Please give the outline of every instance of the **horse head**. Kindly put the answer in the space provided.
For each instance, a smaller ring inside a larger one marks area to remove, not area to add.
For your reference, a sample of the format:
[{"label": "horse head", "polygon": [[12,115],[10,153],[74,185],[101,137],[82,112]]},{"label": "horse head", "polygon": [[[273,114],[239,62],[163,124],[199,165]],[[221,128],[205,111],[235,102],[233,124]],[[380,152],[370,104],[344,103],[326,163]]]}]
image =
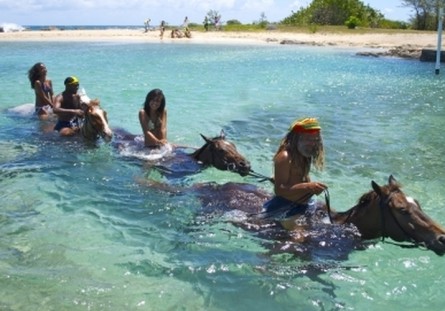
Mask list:
[{"label": "horse head", "polygon": [[440,255],[445,255],[445,230],[438,224],[422,211],[421,207],[418,201],[404,194],[400,188],[401,187],[391,174],[389,178],[388,185],[380,186],[372,180],[372,186],[373,190],[363,195],[360,199],[358,205],[343,213],[339,213],[340,218],[343,218],[343,222],[353,223],[361,233],[363,239],[374,239],[380,237],[389,237],[394,240],[399,242],[406,241],[414,243],[416,245],[422,245]]},{"label": "horse head", "polygon": [[210,165],[215,167],[220,170],[227,170],[238,173],[242,176],[246,176],[251,170],[250,164],[248,160],[238,152],[236,146],[231,142],[225,140],[225,135],[223,131],[221,131],[220,135],[210,139],[201,134],[200,134],[206,143],[191,155],[195,160],[205,165]]},{"label": "horse head", "polygon": [[97,98],[87,103],[83,103],[82,106],[85,114],[84,123],[81,129],[81,133],[83,137],[89,140],[95,140],[99,137],[101,137],[107,142],[111,141],[113,135],[112,131],[108,125],[107,112],[100,107],[100,102]]}]

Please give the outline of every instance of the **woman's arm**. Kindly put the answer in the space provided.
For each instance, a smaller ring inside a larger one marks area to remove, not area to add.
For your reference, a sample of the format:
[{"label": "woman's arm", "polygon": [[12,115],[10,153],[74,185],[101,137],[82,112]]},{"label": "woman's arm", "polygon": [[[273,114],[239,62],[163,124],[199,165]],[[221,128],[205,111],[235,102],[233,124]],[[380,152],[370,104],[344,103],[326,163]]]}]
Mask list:
[{"label": "woman's arm", "polygon": [[318,182],[303,181],[303,176],[290,176],[291,172],[295,172],[295,168],[291,167],[290,158],[287,151],[282,151],[279,155],[275,157],[274,166],[274,171],[275,185],[274,190],[276,195],[280,196],[292,201],[299,203],[304,203],[308,200],[310,196],[319,194],[327,187],[323,184]]},{"label": "woman's arm", "polygon": [[139,112],[139,119],[142,130],[144,137],[144,145],[148,147],[154,147],[158,146],[163,143],[154,135],[154,134],[148,127],[149,122],[148,117],[144,110],[142,108]]},{"label": "woman's arm", "polygon": [[164,144],[167,143],[167,110],[165,109],[161,118],[161,121],[159,133],[159,139],[160,143]]}]

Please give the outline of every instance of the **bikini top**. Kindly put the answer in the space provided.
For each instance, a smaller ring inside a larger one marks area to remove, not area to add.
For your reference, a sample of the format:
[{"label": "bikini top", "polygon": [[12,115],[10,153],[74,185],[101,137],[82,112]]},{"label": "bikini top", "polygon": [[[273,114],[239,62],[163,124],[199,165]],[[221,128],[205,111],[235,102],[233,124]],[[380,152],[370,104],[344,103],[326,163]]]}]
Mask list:
[{"label": "bikini top", "polygon": [[46,93],[52,93],[52,88],[49,82],[45,81],[42,85],[41,87],[43,92]]}]

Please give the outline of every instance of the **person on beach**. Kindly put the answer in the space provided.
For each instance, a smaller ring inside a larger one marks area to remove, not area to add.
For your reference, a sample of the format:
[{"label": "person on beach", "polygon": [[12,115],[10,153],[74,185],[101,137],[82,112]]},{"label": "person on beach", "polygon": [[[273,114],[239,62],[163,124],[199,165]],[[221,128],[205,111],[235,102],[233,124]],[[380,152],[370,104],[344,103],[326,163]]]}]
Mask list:
[{"label": "person on beach", "polygon": [[286,218],[302,212],[311,205],[315,204],[314,195],[318,195],[328,188],[325,184],[317,181],[311,181],[309,174],[312,163],[317,170],[323,170],[324,164],[324,151],[321,133],[321,128],[316,118],[303,118],[292,123],[286,135],[282,140],[274,157],[274,190],[275,196],[264,204],[263,209],[263,213],[266,217],[281,218]]},{"label": "person on beach", "polygon": [[182,27],[184,30],[188,28],[189,21],[187,16],[186,16],[183,22]]},{"label": "person on beach", "polygon": [[206,33],[209,29],[210,21],[208,17],[206,15],[203,23],[204,25],[204,26]]},{"label": "person on beach", "polygon": [[31,67],[28,72],[28,77],[31,84],[31,88],[34,89],[35,95],[35,112],[40,120],[47,120],[52,115],[53,99],[53,92],[52,81],[47,78],[47,70],[46,66],[42,62],[38,62]]},{"label": "person on beach", "polygon": [[161,89],[153,89],[147,94],[143,109],[139,110],[139,119],[144,137],[144,146],[151,148],[159,148],[167,143],[167,110],[165,109],[166,103],[166,99]]},{"label": "person on beach", "polygon": [[79,87],[79,80],[76,76],[71,76],[66,78],[64,82],[65,90],[56,96],[54,102],[54,112],[58,117],[58,121],[53,129],[59,132],[61,136],[71,136],[77,134],[80,128],[80,123],[84,116],[84,112],[81,108],[81,98],[78,93]]},{"label": "person on beach", "polygon": [[149,31],[150,28],[150,24],[149,26],[151,19],[147,18],[144,22],[144,25],[145,33]]},{"label": "person on beach", "polygon": [[160,38],[163,39],[163,37],[165,29],[165,22],[166,21],[162,20],[160,26]]}]

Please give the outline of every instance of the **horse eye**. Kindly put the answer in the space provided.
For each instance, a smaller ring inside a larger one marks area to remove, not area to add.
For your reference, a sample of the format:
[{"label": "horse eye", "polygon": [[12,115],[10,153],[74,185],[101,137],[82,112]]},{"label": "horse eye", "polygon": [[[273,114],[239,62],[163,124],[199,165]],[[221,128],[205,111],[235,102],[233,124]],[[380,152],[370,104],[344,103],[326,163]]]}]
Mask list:
[{"label": "horse eye", "polygon": [[403,207],[404,208],[398,208],[398,210],[401,214],[405,215],[409,215],[410,214],[409,210]]}]

